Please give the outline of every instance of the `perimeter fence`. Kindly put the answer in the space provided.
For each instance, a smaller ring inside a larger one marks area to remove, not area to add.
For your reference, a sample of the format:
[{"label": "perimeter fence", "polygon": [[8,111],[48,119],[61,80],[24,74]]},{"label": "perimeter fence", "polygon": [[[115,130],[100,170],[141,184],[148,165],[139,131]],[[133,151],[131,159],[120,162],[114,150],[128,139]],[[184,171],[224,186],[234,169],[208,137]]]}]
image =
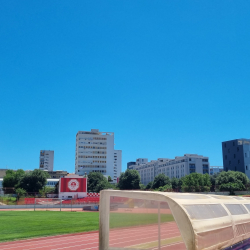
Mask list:
[{"label": "perimeter fence", "polygon": [[46,211],[98,211],[99,209],[99,197],[87,197],[79,199],[65,200],[57,198],[20,198],[19,200],[15,200],[14,201],[15,197],[10,197],[6,199],[5,197],[0,197],[0,210],[14,210],[19,209],[23,210]]}]

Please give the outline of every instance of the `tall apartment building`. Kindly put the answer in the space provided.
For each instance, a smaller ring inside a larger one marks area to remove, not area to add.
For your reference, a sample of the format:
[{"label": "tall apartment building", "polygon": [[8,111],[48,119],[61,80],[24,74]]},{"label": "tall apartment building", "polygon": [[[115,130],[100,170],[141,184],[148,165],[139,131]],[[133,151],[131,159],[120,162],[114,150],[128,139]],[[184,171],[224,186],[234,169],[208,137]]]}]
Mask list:
[{"label": "tall apartment building", "polygon": [[229,170],[234,171],[239,171],[245,173],[250,179],[250,140],[248,139],[237,139],[233,140],[222,142],[223,163],[224,172]]},{"label": "tall apartment building", "polygon": [[122,156],[122,151],[114,149],[114,132],[101,132],[97,129],[91,129],[91,131],[79,131],[76,135],[76,140],[75,163],[75,174],[81,175],[88,174],[91,172],[99,172],[106,176],[110,176],[115,184],[117,180],[121,173],[122,162],[121,164]]},{"label": "tall apartment building", "polygon": [[53,171],[54,165],[54,151],[52,150],[40,150],[39,167],[39,169],[44,170]]},{"label": "tall apartment building", "polygon": [[210,174],[209,159],[210,158],[195,154],[186,154],[180,157],[178,155],[175,159],[163,158],[158,158],[157,160],[153,160],[149,162],[146,158],[140,158],[136,160],[136,165],[130,165],[128,169],[134,169],[138,171],[140,175],[142,184],[146,185],[155,178],[158,174],[162,173],[171,178],[175,177],[176,178],[180,178],[184,176],[194,172],[203,174],[207,173]]}]

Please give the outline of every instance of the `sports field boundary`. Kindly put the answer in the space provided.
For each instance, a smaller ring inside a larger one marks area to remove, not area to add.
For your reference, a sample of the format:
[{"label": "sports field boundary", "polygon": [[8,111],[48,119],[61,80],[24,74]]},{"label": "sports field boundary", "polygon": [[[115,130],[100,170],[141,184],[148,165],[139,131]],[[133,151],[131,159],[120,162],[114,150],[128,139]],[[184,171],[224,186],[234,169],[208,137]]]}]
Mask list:
[{"label": "sports field boundary", "polygon": [[78,233],[62,234],[50,236],[36,237],[37,238],[31,237],[33,238],[27,238],[19,239],[11,241],[4,241],[0,242],[0,246],[9,245],[19,243],[26,242],[30,242],[45,239],[50,239],[63,237],[72,236],[83,235],[88,234],[99,233],[99,230],[94,230],[96,231],[91,231]]}]

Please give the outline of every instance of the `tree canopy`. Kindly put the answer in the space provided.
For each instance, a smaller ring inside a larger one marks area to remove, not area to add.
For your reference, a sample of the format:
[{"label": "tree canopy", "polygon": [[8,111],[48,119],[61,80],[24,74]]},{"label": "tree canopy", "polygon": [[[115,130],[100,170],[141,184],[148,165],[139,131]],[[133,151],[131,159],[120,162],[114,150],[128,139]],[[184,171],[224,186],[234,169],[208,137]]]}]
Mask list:
[{"label": "tree canopy", "polygon": [[39,195],[40,193],[41,197],[46,197],[46,194],[55,193],[55,187],[51,187],[45,186],[43,188],[39,190]]},{"label": "tree canopy", "polygon": [[181,187],[182,183],[182,179],[179,179],[174,177],[171,179],[172,189],[175,191],[179,191],[179,190]]},{"label": "tree canopy", "polygon": [[151,189],[152,187],[153,181],[149,182],[146,186],[146,189]]},{"label": "tree canopy", "polygon": [[47,178],[49,178],[50,177],[48,173],[39,169],[35,169],[34,171],[26,173],[25,174],[20,180],[18,187],[19,187],[27,191],[28,192],[37,192],[45,186],[47,182]]},{"label": "tree canopy", "polygon": [[7,169],[6,174],[3,178],[3,182],[2,184],[4,188],[16,188],[18,185],[20,181],[25,174],[25,171],[21,169],[16,170],[18,171],[8,170]]},{"label": "tree canopy", "polygon": [[249,182],[249,181],[248,177],[244,173],[236,171],[226,171],[228,172],[223,171],[217,176],[216,181],[216,185],[218,185],[220,191],[230,191],[230,194],[234,194],[234,191],[242,191],[246,190],[246,186]]},{"label": "tree canopy", "polygon": [[199,192],[210,191],[211,184],[210,177],[208,174],[192,173],[188,175],[187,175],[182,178],[182,187],[183,191],[192,192]]},{"label": "tree canopy", "polygon": [[140,176],[137,170],[131,170],[127,169],[124,173],[122,173],[119,179],[118,187],[122,190],[133,190],[140,189]]},{"label": "tree canopy", "polygon": [[161,187],[168,186],[171,188],[171,181],[169,177],[164,174],[161,174],[157,175],[154,179],[152,186],[152,189],[157,189]]},{"label": "tree canopy", "polygon": [[216,191],[216,187],[215,189],[216,183],[216,179],[219,175],[219,173],[215,173],[212,175],[210,175],[211,189],[211,191]]},{"label": "tree canopy", "polygon": [[101,173],[97,172],[90,172],[88,176],[88,192],[94,192],[99,193],[101,190],[106,189],[111,187],[111,185],[108,181],[106,177]]}]

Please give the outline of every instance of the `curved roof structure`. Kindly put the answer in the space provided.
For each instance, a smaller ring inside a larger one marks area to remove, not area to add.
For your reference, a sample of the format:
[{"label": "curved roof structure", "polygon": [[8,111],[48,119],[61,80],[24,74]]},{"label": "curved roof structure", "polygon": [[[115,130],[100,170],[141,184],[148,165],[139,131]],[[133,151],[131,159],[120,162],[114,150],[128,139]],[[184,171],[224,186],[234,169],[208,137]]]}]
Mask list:
[{"label": "curved roof structure", "polygon": [[110,197],[125,197],[135,199],[140,199],[157,201],[162,202],[167,202],[175,220],[187,249],[191,250],[210,249],[223,249],[246,239],[250,238],[250,198],[246,198],[234,196],[225,196],[205,194],[185,193],[156,192],[144,191],[129,191],[106,190],[101,191],[100,208],[100,246],[99,250],[106,250],[110,249],[108,245],[109,220],[110,204]]}]

